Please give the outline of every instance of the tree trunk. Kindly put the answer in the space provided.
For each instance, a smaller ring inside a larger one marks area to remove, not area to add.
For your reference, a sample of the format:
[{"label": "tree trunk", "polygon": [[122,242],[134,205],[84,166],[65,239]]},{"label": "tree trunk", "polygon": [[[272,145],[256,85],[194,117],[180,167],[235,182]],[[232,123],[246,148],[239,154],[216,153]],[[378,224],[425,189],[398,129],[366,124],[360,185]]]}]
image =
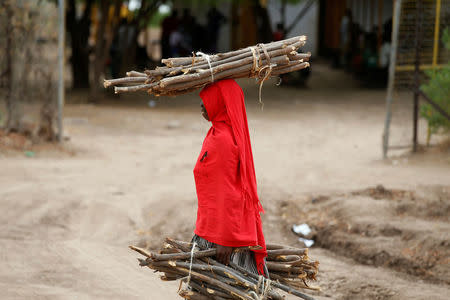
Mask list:
[{"label": "tree trunk", "polygon": [[13,99],[13,72],[12,67],[13,58],[12,49],[13,45],[12,41],[13,37],[13,26],[12,22],[14,11],[9,5],[5,5],[5,8],[7,20],[5,26],[6,45],[5,46],[6,66],[6,70],[4,74],[5,79],[6,83],[6,94],[5,99],[7,111],[7,119],[5,129],[7,133],[13,131],[19,131],[19,117],[20,115],[17,108],[17,103]]},{"label": "tree trunk", "polygon": [[109,59],[111,59],[110,55],[110,51],[109,51],[112,44],[113,38],[114,40],[114,36],[117,32],[117,30],[120,20],[120,11],[123,4],[123,0],[115,0],[114,5],[114,13],[112,18],[109,23],[110,25],[108,29],[109,33],[105,43],[104,52],[104,57],[106,57]]},{"label": "tree trunk", "polygon": [[85,8],[82,16],[78,21],[76,17],[76,9],[75,0],[69,0],[67,15],[67,31],[69,32],[71,40],[72,54],[70,61],[72,68],[73,88],[89,88],[89,49],[88,42],[90,27],[90,14],[93,1],[91,0],[87,0]]},{"label": "tree trunk", "polygon": [[90,100],[92,102],[97,102],[99,93],[102,88],[100,81],[100,77],[105,70],[105,47],[106,43],[105,38],[105,33],[106,25],[108,17],[108,12],[110,1],[105,0],[100,2],[100,10],[99,8],[100,15],[100,19],[98,25],[96,37],[95,52],[94,66],[93,79],[91,87]]},{"label": "tree trunk", "polygon": [[56,103],[56,93],[51,71],[45,76],[46,82],[46,88],[47,92],[45,101],[41,108],[40,115],[40,119],[39,126],[37,132],[38,136],[43,139],[47,141],[56,141],[57,136],[55,130],[54,126],[54,122],[56,118],[56,109],[55,111]]},{"label": "tree trunk", "polygon": [[[46,140],[53,133],[54,107],[55,103],[54,82],[52,78],[54,61],[52,57],[54,46],[47,44],[51,39],[52,33],[42,31],[43,25],[55,19],[51,17],[51,4],[36,0],[28,2],[29,7],[13,1],[3,3],[4,10],[0,12],[0,17],[5,19],[1,27],[4,44],[3,62],[5,66],[3,74],[4,79],[5,97],[7,112],[5,128],[5,133],[15,132],[31,138],[32,142],[40,141],[38,135],[40,126],[46,126]],[[49,16],[39,14],[40,9],[45,9]],[[39,115],[40,110],[45,111],[45,121]],[[13,20],[22,20],[21,24],[13,21]],[[42,38],[43,42],[37,41],[37,37]],[[43,104],[40,100],[44,100]]]}]

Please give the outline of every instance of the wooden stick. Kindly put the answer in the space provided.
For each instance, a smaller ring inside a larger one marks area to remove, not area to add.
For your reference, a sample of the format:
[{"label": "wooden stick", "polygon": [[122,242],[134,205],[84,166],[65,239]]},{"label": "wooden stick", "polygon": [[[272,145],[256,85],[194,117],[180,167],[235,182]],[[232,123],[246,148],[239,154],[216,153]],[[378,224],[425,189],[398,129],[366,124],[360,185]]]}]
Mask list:
[{"label": "wooden stick", "polygon": [[285,264],[270,262],[272,261],[268,261],[267,260],[266,265],[269,271],[279,271],[293,273],[302,273],[303,271],[301,268],[293,266],[289,264]]},{"label": "wooden stick", "polygon": [[[273,282],[272,281],[272,285],[284,291],[301,298],[307,300],[314,300],[314,298],[307,295],[293,288],[281,283]],[[230,261],[230,266],[236,270],[247,276],[253,280],[257,281],[259,279],[258,275],[249,272],[245,269]],[[189,247],[190,243],[186,243],[181,241],[178,241],[168,238],[167,237],[166,242],[184,251],[189,251]],[[279,255],[284,256],[279,251],[284,252],[282,251],[289,252],[300,252],[307,255],[308,249],[296,249],[294,248],[290,249],[286,249],[282,248],[282,249],[275,250],[279,252],[271,252],[276,255],[275,257]],[[222,265],[211,258],[202,258],[207,260],[208,262],[216,265]]]},{"label": "wooden stick", "polygon": [[142,248],[130,245],[129,248],[145,256],[150,258],[152,254],[146,250]]},{"label": "wooden stick", "polygon": [[[288,293],[296,296],[306,300],[314,300],[314,298],[299,291],[295,289],[278,282],[272,282],[272,285]],[[255,279],[259,277],[258,276],[245,270],[245,269],[231,262],[230,265],[234,268],[238,270],[246,275]]]},{"label": "wooden stick", "polygon": [[[224,283],[209,276],[207,276],[198,272],[194,271],[189,272],[189,269],[173,266],[171,266],[172,268],[177,270],[177,272],[187,275],[189,275],[190,273],[191,278],[197,279],[201,281],[206,282],[215,286],[217,286],[229,292],[230,294],[235,296],[241,299],[248,300],[253,300],[253,298],[249,296],[240,290]],[[170,266],[168,261],[162,261],[161,262],[157,262],[150,264],[153,265],[165,265]]]},{"label": "wooden stick", "polygon": [[308,62],[301,62],[303,63],[295,64],[290,66],[277,68],[271,73],[274,75],[278,75],[291,72],[297,71],[303,69],[304,69],[310,66]]},{"label": "wooden stick", "polygon": [[[166,238],[165,241],[166,243],[175,247],[183,251],[184,252],[190,252],[192,248],[192,243],[176,240],[175,240],[171,238]],[[257,250],[261,250],[263,248],[262,247],[257,245],[255,246],[251,246],[237,247],[233,248],[233,251]],[[203,249],[206,250],[208,249]]]},{"label": "wooden stick", "polygon": [[288,54],[288,55],[291,60],[298,60],[309,61],[310,57],[311,57],[311,53],[310,52],[304,53],[299,53],[296,51],[294,51]]},{"label": "wooden stick", "polygon": [[[284,48],[271,50],[272,51],[268,51],[269,56],[272,58],[274,57],[286,55],[294,51],[294,52],[298,53],[296,51],[299,47],[303,45],[303,43],[301,42],[297,42]],[[248,50],[248,51],[243,53],[236,56],[229,57],[225,59],[219,60],[211,63],[211,67],[243,59],[249,58],[249,57],[253,60],[253,56],[252,51]],[[205,63],[200,65],[195,65],[191,67],[187,67],[186,70],[192,70],[209,68],[209,64]]]},{"label": "wooden stick", "polygon": [[[152,262],[151,265],[164,265],[168,264],[174,267],[179,267],[188,269],[191,268],[196,271],[205,271],[214,272],[222,274],[227,277],[235,280],[237,284],[242,286],[246,288],[252,289],[253,291],[258,292],[258,288],[256,284],[250,281],[236,271],[232,269],[225,266],[224,267],[220,266],[205,265],[196,263],[191,264],[187,262],[170,261],[168,262],[162,261],[160,262]],[[282,300],[282,297],[273,291],[269,291],[269,296],[276,300]]]},{"label": "wooden stick", "polygon": [[121,87],[114,87],[114,92],[117,94],[125,92],[126,92],[145,91],[155,86],[157,84],[155,83],[152,83],[148,84],[144,84],[135,86]]},{"label": "wooden stick", "polygon": [[[250,56],[249,58],[225,64],[220,65],[211,69],[215,79],[224,74],[218,75],[228,70],[227,74],[238,73],[248,70],[248,71],[252,70],[253,65],[251,64],[253,60]],[[159,86],[160,88],[164,88],[181,83],[186,82],[190,83],[198,80],[205,79],[212,80],[211,72],[208,70],[201,73],[198,73],[167,78],[161,80]],[[274,63],[281,65],[289,64],[289,60],[287,56],[283,54],[283,56],[275,57],[270,61]],[[263,65],[268,63],[267,58],[262,61]]]},{"label": "wooden stick", "polygon": [[133,70],[128,72],[125,74],[129,77],[146,77],[147,75],[145,73],[134,71]]},{"label": "wooden stick", "polygon": [[[288,72],[296,71],[309,66],[306,62],[310,58],[311,53],[298,53],[297,49],[305,44],[306,36],[299,36],[290,39],[264,44],[260,44],[242,49],[209,56],[208,61],[203,57],[192,57],[170,58],[162,60],[166,65],[155,69],[142,72],[133,71],[127,72],[127,77],[107,80],[104,83],[105,87],[115,86],[115,93],[142,91],[146,91],[157,96],[164,95],[177,95],[189,92],[202,87],[213,81],[229,78],[255,77],[260,80],[266,80],[269,76],[276,76]],[[265,65],[271,64],[270,69]]]},{"label": "wooden stick", "polygon": [[177,253],[181,253],[183,252],[179,249],[175,248],[171,246],[170,248],[165,248],[160,250],[159,253],[160,254],[164,254]]},{"label": "wooden stick", "polygon": [[144,73],[144,77],[127,77],[115,79],[104,80],[104,86],[105,88],[110,86],[112,85],[127,84],[140,83],[144,83],[147,79],[147,78]]},{"label": "wooden stick", "polygon": [[290,255],[296,255],[303,256],[308,255],[308,248],[299,249],[293,248],[291,249],[287,249],[269,250],[267,251],[268,255],[268,257],[272,259],[276,259],[277,256]]},{"label": "wooden stick", "polygon": [[291,264],[297,262],[302,261],[302,259],[300,256],[296,255],[281,255],[283,256],[278,256],[277,255],[276,260],[272,260],[268,259],[268,261],[279,262],[287,263]]},{"label": "wooden stick", "polygon": [[[210,79],[207,75],[203,78],[198,79],[187,83],[187,84],[183,82],[171,85],[164,88],[164,92],[168,92],[176,90],[190,88],[188,87],[194,86],[205,85],[211,82],[211,77]],[[252,67],[251,65],[245,65],[243,66],[222,72],[219,73],[215,75],[215,81],[226,78],[233,77],[234,79],[234,74],[238,74],[246,72],[247,72],[249,75]],[[160,90],[162,94],[163,93],[162,89],[158,89]]]},{"label": "wooden stick", "polygon": [[[191,257],[191,253],[189,252],[180,252],[182,253],[161,254],[150,253],[152,254],[151,259],[155,261],[174,260],[179,260],[188,259]],[[207,250],[199,251],[194,252],[192,255],[193,258],[207,257],[216,255],[216,251],[217,252],[215,248]]]},{"label": "wooden stick", "polygon": [[186,299],[193,300],[209,300],[212,299],[208,296],[202,295],[202,294],[192,290],[180,290],[179,293],[180,296]]},{"label": "wooden stick", "polygon": [[266,244],[266,250],[275,250],[291,248],[291,247],[278,244],[271,243],[267,243],[269,244]]},{"label": "wooden stick", "polygon": [[277,279],[296,279],[296,280],[308,278],[306,272],[297,273],[293,274],[284,272],[279,272],[269,271],[270,278]]},{"label": "wooden stick", "polygon": [[[170,67],[184,66],[188,66],[193,64],[193,59],[196,64],[201,61],[206,62],[205,58],[201,57],[182,57],[178,58],[171,58],[162,60],[162,62]],[[306,43],[306,36],[299,36],[280,41],[264,44],[262,45],[269,51],[285,46],[295,43],[295,42]],[[245,48],[241,49],[224,53],[215,54],[210,56],[210,61],[213,62],[223,59],[236,56],[245,53],[251,53],[250,46]]]},{"label": "wooden stick", "polygon": [[[222,298],[227,299],[231,298],[229,294],[225,293],[227,292],[219,289],[220,288],[215,287],[211,287],[205,284],[200,284],[193,280],[191,280],[189,284],[190,286],[198,291],[202,294],[209,297],[213,297],[217,296]],[[181,281],[187,282],[187,278],[186,278]]]}]

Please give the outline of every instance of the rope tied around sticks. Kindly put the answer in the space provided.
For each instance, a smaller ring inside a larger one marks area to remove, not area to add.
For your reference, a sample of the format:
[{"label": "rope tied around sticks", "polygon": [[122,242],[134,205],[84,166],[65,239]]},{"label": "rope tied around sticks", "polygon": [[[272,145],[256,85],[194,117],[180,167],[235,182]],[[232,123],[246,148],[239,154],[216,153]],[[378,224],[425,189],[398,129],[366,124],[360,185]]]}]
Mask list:
[{"label": "rope tied around sticks", "polygon": [[[269,78],[272,71],[273,65],[271,63],[271,59],[266,48],[264,44],[259,44],[254,47],[250,47],[250,51],[252,52],[253,60],[253,65],[251,71],[251,76],[256,78],[256,79],[259,84],[259,101],[262,106],[261,108],[263,111],[264,104],[261,96],[263,83]],[[260,54],[260,49],[264,53],[267,63],[266,65],[261,67],[262,63],[262,58]]]},{"label": "rope tied around sticks", "polygon": [[191,279],[191,277],[193,261],[194,252],[196,248],[197,244],[195,240],[194,242],[190,253],[190,258],[189,273],[187,277],[186,283],[188,287]]},{"label": "rope tied around sticks", "polygon": [[[253,59],[253,63],[251,71],[250,70],[251,77],[256,77],[256,79],[259,84],[259,101],[261,105],[261,109],[263,110],[264,104],[262,101],[262,87],[264,82],[271,76],[272,70],[275,65],[271,64],[271,58],[264,44],[258,44],[258,45],[250,47],[249,48],[252,54]],[[211,76],[211,83],[215,82],[214,81],[214,73],[212,68],[210,55],[204,53],[200,51],[193,54],[204,58],[208,64]],[[266,59],[267,63],[265,66],[262,66],[262,62],[261,51],[262,51]],[[195,56],[193,56],[193,64],[195,60]]]},{"label": "rope tied around sticks", "polygon": [[259,53],[260,52],[256,50],[256,47],[250,47],[251,53],[252,51],[253,63],[252,68],[250,72],[251,72],[251,76],[254,77],[259,70],[260,69],[259,64],[260,57]]},{"label": "rope tied around sticks", "polygon": [[271,288],[271,281],[270,279],[266,279],[264,276],[260,275],[258,278],[257,289],[256,287],[257,292],[252,291],[248,293],[251,296],[256,300],[263,300],[267,299],[268,293]]},{"label": "rope tied around sticks", "polygon": [[201,57],[205,58],[205,59],[207,62],[210,70],[211,78],[211,83],[215,82],[214,81],[214,76],[212,68],[211,63],[210,55],[204,53],[200,51],[199,51],[195,53],[197,54],[195,55],[197,55]]}]

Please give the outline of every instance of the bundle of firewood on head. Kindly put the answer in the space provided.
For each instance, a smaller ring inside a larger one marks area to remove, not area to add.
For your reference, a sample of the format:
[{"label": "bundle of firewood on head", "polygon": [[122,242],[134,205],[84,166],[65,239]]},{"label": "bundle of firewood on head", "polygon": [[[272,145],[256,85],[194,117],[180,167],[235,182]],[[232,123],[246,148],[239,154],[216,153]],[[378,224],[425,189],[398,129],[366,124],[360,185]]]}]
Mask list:
[{"label": "bundle of firewood on head", "polygon": [[173,96],[191,92],[208,84],[222,79],[257,78],[261,84],[270,77],[299,70],[309,67],[310,53],[298,53],[298,49],[306,43],[306,36],[300,36],[266,44],[261,44],[230,52],[209,55],[199,52],[191,57],[182,57],[162,59],[163,67],[158,67],[153,70],[147,70],[143,73],[135,71],[127,72],[127,77],[103,81],[105,87],[114,86],[115,93],[142,91],[146,91],[157,96],[166,95]]},{"label": "bundle of firewood on head", "polygon": [[[166,281],[181,279],[179,294],[186,299],[239,299],[250,300],[269,299],[280,300],[285,298],[276,290],[280,290],[307,300],[313,300],[313,298],[299,291],[299,288],[316,290],[320,288],[308,286],[307,281],[315,280],[318,272],[318,262],[309,260],[306,249],[300,249],[278,245],[266,244],[268,254],[266,263],[269,273],[269,278],[254,274],[232,262],[227,267],[215,260],[216,249],[203,249],[193,248],[193,244],[167,238],[163,248],[157,253],[149,252],[144,249],[132,246],[130,248],[147,257],[146,259],[139,259],[140,265],[148,267],[156,271],[165,273],[160,278]],[[251,247],[235,248],[234,251],[254,249]],[[181,289],[183,281],[187,287]]]}]

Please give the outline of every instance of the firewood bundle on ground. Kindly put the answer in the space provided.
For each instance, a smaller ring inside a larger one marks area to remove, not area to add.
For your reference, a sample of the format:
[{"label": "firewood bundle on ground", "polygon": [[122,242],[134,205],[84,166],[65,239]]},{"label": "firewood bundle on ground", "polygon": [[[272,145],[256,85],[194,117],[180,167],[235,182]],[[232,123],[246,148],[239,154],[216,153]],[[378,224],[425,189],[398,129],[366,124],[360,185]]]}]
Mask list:
[{"label": "firewood bundle on ground", "polygon": [[270,43],[253,46],[230,52],[208,55],[198,52],[191,57],[182,57],[162,59],[164,66],[142,72],[133,71],[127,72],[127,77],[122,78],[105,80],[104,87],[114,86],[115,93],[142,91],[146,91],[157,96],[164,95],[174,96],[190,92],[203,87],[209,83],[228,78],[257,78],[260,84],[270,77],[303,69],[309,67],[310,53],[298,53],[298,49],[306,43],[306,36],[299,36],[292,38]]},{"label": "firewood bundle on ground", "polygon": [[[145,266],[162,273],[161,279],[166,281],[181,280],[180,284],[179,295],[186,299],[237,299],[252,300],[267,299],[280,300],[284,298],[279,292],[280,290],[307,300],[313,300],[313,298],[299,291],[299,288],[316,290],[319,288],[308,286],[307,281],[315,280],[318,272],[318,262],[309,260],[307,253],[309,249],[300,249],[278,245],[268,244],[267,249],[268,255],[266,264],[269,271],[269,279],[249,272],[231,261],[228,267],[214,260],[216,249],[199,249],[197,245],[193,251],[193,244],[167,238],[163,248],[157,253],[150,252],[144,249],[132,246],[129,247],[143,255],[147,259],[139,259],[140,265]],[[257,250],[250,247],[237,248],[233,251],[252,250]]]}]

